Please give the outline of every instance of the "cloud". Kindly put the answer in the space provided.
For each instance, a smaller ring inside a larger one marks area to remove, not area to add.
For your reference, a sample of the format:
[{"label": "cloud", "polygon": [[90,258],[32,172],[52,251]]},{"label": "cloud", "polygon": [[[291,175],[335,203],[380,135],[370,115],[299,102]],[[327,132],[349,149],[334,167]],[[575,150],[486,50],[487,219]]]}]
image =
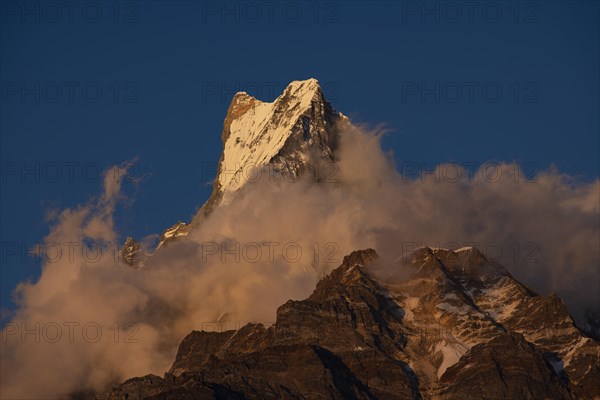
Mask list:
[{"label": "cloud", "polygon": [[451,165],[439,165],[434,174],[447,177],[460,175],[460,179],[408,179],[396,172],[393,160],[381,150],[380,132],[369,132],[361,127],[345,126],[335,166],[319,184],[309,172],[298,181],[274,180],[272,174],[261,174],[262,178],[246,186],[233,201],[220,207],[184,240],[172,241],[148,261],[142,271],[130,268],[119,261],[113,212],[121,196],[120,184],[127,168],[117,167],[105,177],[103,193],[91,203],[54,213],[51,228],[43,244],[60,244],[63,251],[60,259],[44,263],[41,276],[36,283],[23,283],[17,288],[18,310],[2,331],[2,397],[61,397],[78,390],[100,389],[129,377],[154,373],[160,375],[171,366],[179,341],[192,330],[233,329],[249,322],[274,322],[276,308],[289,299],[301,299],[309,295],[320,277],[339,265],[345,253],[372,246],[382,255],[383,274],[402,274],[401,259],[404,253],[424,244],[434,247],[460,247],[474,243],[490,257],[498,259],[514,276],[540,293],[557,292],[577,316],[587,307],[598,311],[599,251],[599,181],[580,183],[554,170],[546,171],[529,180],[523,178],[518,164],[496,164],[493,171],[482,168],[472,175]]}]

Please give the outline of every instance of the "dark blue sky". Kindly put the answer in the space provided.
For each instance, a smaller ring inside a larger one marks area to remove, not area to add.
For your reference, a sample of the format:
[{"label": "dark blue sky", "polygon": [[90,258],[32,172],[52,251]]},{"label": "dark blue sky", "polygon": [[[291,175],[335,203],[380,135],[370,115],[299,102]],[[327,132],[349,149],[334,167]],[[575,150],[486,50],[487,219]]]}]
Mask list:
[{"label": "dark blue sky", "polygon": [[413,162],[428,168],[442,162],[482,163],[488,160],[520,161],[534,170],[556,165],[560,170],[587,181],[599,177],[599,2],[486,2],[474,7],[472,2],[260,2],[82,2],[72,8],[68,2],[0,2],[1,149],[2,167],[1,219],[2,262],[1,277],[1,306],[10,308],[10,293],[18,281],[37,277],[40,264],[9,254],[7,245],[32,246],[49,231],[43,216],[49,208],[74,206],[99,193],[98,171],[137,157],[135,175],[145,177],[140,184],[127,183],[125,189],[132,199],[117,211],[118,231],[138,237],[159,232],[179,220],[187,221],[210,193],[207,163],[214,165],[221,154],[220,132],[229,102],[235,92],[242,89],[263,100],[273,100],[289,81],[317,77],[336,108],[357,121],[372,124],[384,123],[390,131],[383,144],[394,152],[400,168]]}]

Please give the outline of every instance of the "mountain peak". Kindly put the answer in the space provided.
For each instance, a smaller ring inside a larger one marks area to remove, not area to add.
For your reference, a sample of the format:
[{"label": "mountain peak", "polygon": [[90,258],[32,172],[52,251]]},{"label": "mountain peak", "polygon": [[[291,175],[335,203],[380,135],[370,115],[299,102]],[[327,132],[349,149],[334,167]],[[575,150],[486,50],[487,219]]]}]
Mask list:
[{"label": "mountain peak", "polygon": [[[310,145],[315,145],[331,156],[332,144],[330,139],[333,122],[340,117],[325,100],[318,82],[315,78],[302,81],[294,81],[289,84],[281,95],[271,103],[258,100],[244,92],[237,93],[233,99],[225,119],[222,137],[224,148],[219,167],[217,190],[223,193],[234,192],[240,189],[254,176],[255,170],[269,164],[276,164],[278,172],[286,172],[297,177],[305,158],[301,156]],[[296,142],[285,159],[274,160],[291,141]]]},{"label": "mountain peak", "polygon": [[220,204],[230,202],[245,185],[260,178],[263,172],[271,178],[281,176],[295,181],[306,169],[315,169],[320,162],[334,162],[334,155],[339,139],[339,124],[348,122],[347,117],[336,111],[325,98],[317,79],[311,78],[304,80],[292,81],[273,102],[264,102],[243,91],[237,92],[233,97],[224,120],[222,133],[223,151],[220,158],[211,196],[195,215],[190,224],[180,223],[170,228],[162,235],[157,248],[171,240],[181,236],[185,236]]},{"label": "mountain peak", "polygon": [[303,100],[308,101],[314,100],[315,96],[323,97],[321,88],[319,82],[315,78],[310,78],[310,79],[298,81],[293,81],[287,86],[282,95],[283,98],[287,95]]},{"label": "mountain peak", "polygon": [[284,99],[288,101],[292,100],[296,100],[296,102],[304,102],[304,105],[308,105],[307,103],[314,100],[319,101],[324,101],[323,94],[318,79],[310,78],[306,80],[291,81],[282,93],[273,103],[269,103],[261,101],[244,91],[237,92],[233,97],[228,112],[228,117],[233,113],[236,118],[240,116],[239,109],[249,105],[253,105],[257,102],[263,104],[275,104],[279,99]]},{"label": "mountain peak", "polygon": [[255,181],[264,168],[269,168],[268,174],[272,177],[283,176],[294,179],[299,177],[304,170],[321,161],[333,162],[339,136],[338,123],[348,121],[344,115],[334,110],[330,103],[325,99],[318,80],[313,78],[305,80],[292,81],[273,102],[265,102],[257,99],[245,92],[239,92],[235,94],[228,109],[222,132],[223,151],[219,162],[217,175],[210,198],[192,220],[192,225],[196,225],[216,207],[223,202],[228,203],[247,183]]}]

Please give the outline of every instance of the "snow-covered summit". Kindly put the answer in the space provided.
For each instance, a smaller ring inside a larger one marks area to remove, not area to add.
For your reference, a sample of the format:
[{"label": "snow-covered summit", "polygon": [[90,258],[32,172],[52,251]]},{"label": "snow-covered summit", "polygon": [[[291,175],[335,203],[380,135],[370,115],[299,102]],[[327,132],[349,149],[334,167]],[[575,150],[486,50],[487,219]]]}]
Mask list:
[{"label": "snow-covered summit", "polygon": [[341,114],[334,112],[324,98],[317,79],[308,80],[291,82],[280,96],[271,103],[260,101],[244,92],[237,93],[234,97],[225,120],[223,135],[224,148],[217,177],[219,190],[224,193],[237,191],[256,176],[256,169],[272,163],[278,172],[287,172],[295,176],[299,173],[307,158],[307,149],[316,148],[323,156],[331,157],[335,139],[332,131],[335,121],[341,118]]},{"label": "snow-covered summit", "polygon": [[167,230],[161,237],[158,247],[181,236],[185,236],[220,204],[230,202],[238,191],[248,184],[268,174],[269,178],[279,176],[295,179],[307,169],[311,169],[321,162],[334,162],[334,152],[337,146],[339,133],[339,122],[349,122],[344,115],[335,111],[325,98],[318,81],[313,78],[291,82],[279,97],[272,102],[263,102],[244,92],[235,93],[224,121],[222,135],[223,151],[219,161],[218,170],[211,196],[194,217],[190,224],[179,223]]}]

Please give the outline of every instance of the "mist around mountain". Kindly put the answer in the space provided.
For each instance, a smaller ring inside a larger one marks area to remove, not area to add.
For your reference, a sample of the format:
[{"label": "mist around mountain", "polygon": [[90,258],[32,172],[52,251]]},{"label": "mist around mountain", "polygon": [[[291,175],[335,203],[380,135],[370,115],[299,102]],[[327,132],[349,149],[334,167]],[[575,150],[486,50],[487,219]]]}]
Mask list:
[{"label": "mist around mountain", "polygon": [[[268,104],[243,93],[235,94],[224,122],[222,153],[211,197],[186,221],[165,229],[156,248],[145,247],[146,240],[128,239],[116,258],[108,251],[93,261],[79,253],[44,265],[40,280],[18,286],[19,309],[2,333],[2,398],[69,397],[122,399],[219,398],[409,398],[413,399],[518,398],[600,398],[600,354],[595,319],[598,314],[600,182],[581,183],[554,170],[526,180],[516,163],[498,164],[499,176],[492,180],[481,170],[452,181],[406,179],[396,171],[393,156],[381,150],[381,132],[355,124],[328,104],[316,79],[292,82],[274,102]],[[112,243],[121,236],[112,216],[120,198],[120,179],[105,178],[103,193],[87,203],[56,213],[45,243],[75,243],[91,251],[90,243]],[[40,341],[22,333],[39,325]],[[64,334],[51,341],[48,329],[59,327]],[[101,333],[91,338],[88,326]]]}]

